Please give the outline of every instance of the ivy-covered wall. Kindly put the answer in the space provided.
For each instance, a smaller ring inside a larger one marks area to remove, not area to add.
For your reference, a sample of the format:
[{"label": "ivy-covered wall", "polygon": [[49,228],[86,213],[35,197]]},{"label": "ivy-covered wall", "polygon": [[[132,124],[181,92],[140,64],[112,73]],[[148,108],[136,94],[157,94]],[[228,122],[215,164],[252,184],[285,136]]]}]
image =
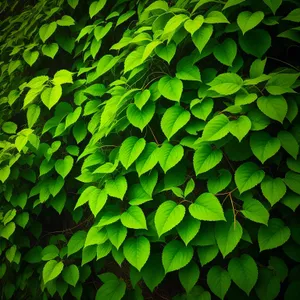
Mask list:
[{"label": "ivy-covered wall", "polygon": [[297,300],[300,281],[300,167],[299,148],[300,138],[299,95],[300,79],[300,2],[296,0],[184,0],[172,1],[136,0],[96,1],[74,0],[0,0],[0,299],[54,299],[139,300],[143,299],[194,300],[224,299]]}]

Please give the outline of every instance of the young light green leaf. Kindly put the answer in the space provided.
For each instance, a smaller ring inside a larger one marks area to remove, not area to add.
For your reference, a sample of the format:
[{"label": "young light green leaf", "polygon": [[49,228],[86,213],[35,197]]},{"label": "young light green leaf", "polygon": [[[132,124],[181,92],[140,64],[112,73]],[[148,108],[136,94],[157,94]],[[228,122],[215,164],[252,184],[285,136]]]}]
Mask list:
[{"label": "young light green leaf", "polygon": [[134,99],[134,103],[139,110],[141,110],[148,101],[149,100],[151,95],[150,90],[146,89],[142,91],[135,94]]},{"label": "young light green leaf", "polygon": [[121,162],[123,166],[127,169],[134,163],[143,151],[146,145],[145,139],[144,138],[140,138],[140,139],[134,136],[127,138],[122,144],[120,148],[119,155],[120,162]]},{"label": "young light green leaf", "polygon": [[66,283],[75,287],[79,279],[79,271],[77,266],[73,264],[64,268],[62,272],[62,276]]},{"label": "young light green leaf", "polygon": [[213,149],[210,144],[206,143],[201,143],[197,149],[194,155],[193,160],[193,164],[196,175],[203,173],[204,173],[210,170],[220,163],[223,157],[222,151],[219,149]]},{"label": "young light green leaf", "polygon": [[204,22],[204,17],[201,15],[199,15],[194,18],[196,19],[190,20],[192,19],[187,20],[184,24],[184,28],[192,35],[201,27]]},{"label": "young light green leaf", "polygon": [[265,176],[265,172],[262,170],[260,170],[258,166],[254,163],[250,162],[247,162],[243,164],[236,170],[234,177],[237,186],[240,193],[242,193],[246,191],[251,189],[260,183],[261,183]]},{"label": "young light green leaf", "polygon": [[228,272],[220,267],[221,266],[214,266],[208,271],[207,276],[207,283],[212,292],[218,297],[223,300],[231,284],[231,278]]},{"label": "young light green leaf", "polygon": [[89,14],[91,19],[103,9],[106,3],[106,0],[100,0],[92,2],[89,8]]},{"label": "young light green leaf", "polygon": [[28,107],[27,112],[27,114],[26,114],[28,126],[30,128],[32,128],[34,124],[35,124],[38,119],[39,118],[41,109],[39,105],[33,104],[32,104]]},{"label": "young light green leaf", "polygon": [[242,78],[238,75],[234,73],[224,73],[219,75],[210,82],[209,81],[210,90],[216,91],[218,93],[222,95],[230,95],[234,94],[240,90],[243,84],[243,82]]},{"label": "young light green leaf", "polygon": [[183,88],[183,84],[181,80],[175,77],[175,78],[169,77],[171,76],[166,75],[159,80],[158,85],[158,89],[162,96],[170,100],[179,102],[182,94]]},{"label": "young light green leaf", "polygon": [[262,192],[265,198],[270,202],[271,206],[272,206],[278,202],[285,194],[287,189],[285,184],[281,178],[274,178],[274,179],[268,176],[266,176],[262,182],[261,185]]},{"label": "young light green leaf", "polygon": [[49,24],[45,24],[40,27],[39,31],[39,35],[44,44],[48,38],[49,39],[56,30],[57,26],[56,22],[52,22]]},{"label": "young light green leaf", "polygon": [[192,58],[187,56],[187,57],[182,58],[177,64],[176,67],[176,77],[182,80],[193,81],[201,81],[201,77],[200,72],[198,67],[194,65]]},{"label": "young light green leaf", "polygon": [[281,246],[287,242],[290,237],[291,233],[289,227],[285,226],[284,222],[281,219],[275,218],[269,220],[268,225],[269,226],[262,225],[259,230],[258,233],[258,240],[260,251],[262,251],[276,248]]},{"label": "young light green leaf", "polygon": [[299,153],[299,145],[297,141],[293,135],[290,132],[286,131],[280,131],[277,136],[279,139],[282,147],[296,160]]},{"label": "young light green leaf", "polygon": [[229,132],[233,135],[241,142],[243,138],[247,135],[251,128],[251,123],[250,119],[246,116],[241,116],[236,120],[230,121],[228,125]]},{"label": "young light green leaf", "polygon": [[61,175],[62,178],[64,178],[69,174],[72,169],[74,163],[74,159],[70,156],[69,155],[64,158],[65,159],[60,159],[55,162],[55,169],[58,174]]},{"label": "young light green leaf", "polygon": [[159,155],[160,150],[155,143],[147,143],[146,146],[141,154],[136,161],[136,169],[138,173],[139,176],[149,171],[154,168],[158,161]]},{"label": "young light green leaf", "polygon": [[83,248],[85,241],[87,233],[86,232],[81,230],[82,231],[78,231],[73,235],[72,236],[67,245],[67,250],[68,256],[69,256],[77,252]]},{"label": "young light green leaf", "polygon": [[258,277],[258,269],[255,260],[250,256],[246,254],[243,254],[242,256],[238,258],[236,257],[231,259],[228,265],[228,271],[231,277],[231,278],[237,286],[243,290],[248,296],[255,285],[257,281]]},{"label": "young light green leaf", "polygon": [[218,11],[211,11],[207,16],[204,21],[205,23],[212,24],[226,23],[230,23],[223,13],[222,13]]},{"label": "young light green leaf", "polygon": [[237,19],[237,23],[243,34],[244,34],[248,31],[256,27],[264,18],[264,13],[261,11],[257,11],[254,13],[249,12],[251,11],[244,11],[239,14]]},{"label": "young light green leaf", "polygon": [[127,235],[127,228],[123,226],[121,222],[118,222],[111,224],[106,227],[107,232],[109,240],[116,248],[118,250],[123,243]]},{"label": "young light green leaf", "polygon": [[179,278],[182,285],[186,291],[187,295],[190,292],[197,282],[199,278],[200,274],[200,271],[198,265],[193,261],[191,261],[188,265],[183,268],[179,270]]},{"label": "young light green leaf", "polygon": [[241,213],[247,218],[252,221],[266,225],[268,224],[269,217],[269,213],[262,203],[260,201],[253,199],[245,199],[243,203],[243,210],[241,210]]},{"label": "young light green leaf", "polygon": [[237,54],[237,46],[234,40],[229,38],[227,38],[224,42],[220,44],[215,47],[213,53],[216,59],[223,64],[227,66],[232,66],[232,64]]},{"label": "young light green leaf", "polygon": [[173,240],[167,244],[164,248],[162,254],[162,262],[165,272],[166,273],[167,273],[178,270],[184,267],[192,260],[193,254],[193,250],[192,246],[186,246],[180,241],[177,240]]},{"label": "young light green leaf", "polygon": [[141,270],[147,261],[150,255],[150,244],[149,240],[145,237],[144,236],[140,236],[135,238],[130,238],[125,241],[123,247],[124,255],[127,261],[139,271],[141,271]]},{"label": "young light green leaf", "polygon": [[192,216],[196,219],[206,221],[219,221],[226,220],[224,214],[223,209],[218,199],[213,194],[207,193],[202,193],[196,200],[194,203],[189,206],[189,211]]},{"label": "young light green leaf", "polygon": [[88,200],[89,207],[94,216],[95,218],[105,205],[108,198],[107,195],[106,191],[104,190],[97,189],[97,192],[93,194],[93,196]]},{"label": "young light green leaf", "polygon": [[39,56],[39,52],[37,51],[35,51],[25,50],[23,54],[23,57],[26,63],[30,66],[31,66],[35,63]]},{"label": "young light green leaf", "polygon": [[175,104],[175,105],[167,109],[162,118],[161,123],[161,127],[163,132],[168,139],[168,140],[177,132],[183,127],[187,124],[190,119],[190,113],[184,109],[179,105]]},{"label": "young light green leaf", "polygon": [[[212,98],[206,98],[202,100],[200,100],[198,99],[192,101],[191,104],[191,111],[193,115],[199,119],[206,121],[207,118],[213,110],[214,102]],[[194,101],[194,103],[192,102]]]},{"label": "young light green leaf", "polygon": [[189,215],[186,215],[182,221],[176,228],[179,235],[185,244],[187,246],[192,239],[197,235],[200,229],[201,222],[198,220],[194,218]]},{"label": "young light green leaf", "polygon": [[158,208],[155,214],[154,221],[155,226],[159,237],[165,233],[169,231],[179,224],[183,219],[185,214],[185,208],[182,204],[177,205],[177,203],[173,201],[169,200],[163,202]]},{"label": "young light green leaf", "polygon": [[217,222],[215,226],[215,235],[217,243],[218,246],[224,258],[235,249],[242,237],[243,233],[243,229],[239,222],[237,221],[230,220],[229,222],[228,219],[226,223],[221,222]]},{"label": "young light green leaf", "polygon": [[215,175],[210,177],[209,178],[207,182],[207,187],[209,192],[213,194],[216,194],[224,190],[230,183],[232,179],[232,175],[231,175],[230,171],[229,171],[225,169],[222,169],[218,171],[218,175],[216,177]]},{"label": "young light green leaf", "polygon": [[43,103],[47,106],[49,110],[58,102],[62,95],[62,87],[59,85],[55,85],[57,86],[50,87],[46,87],[43,91],[41,95],[41,99]]},{"label": "young light green leaf", "polygon": [[213,25],[209,24],[203,24],[192,36],[192,40],[195,45],[201,54],[201,53],[206,45],[209,41],[213,33]]},{"label": "young light green leaf", "polygon": [[164,142],[157,155],[159,156],[158,160],[161,167],[164,171],[165,173],[176,165],[180,162],[184,154],[184,150],[182,146],[180,145],[173,146],[169,143],[168,142]]},{"label": "young light green leaf", "polygon": [[143,211],[140,207],[136,206],[130,206],[121,216],[121,221],[124,226],[128,228],[137,229],[147,229],[147,226],[145,216]]},{"label": "young light green leaf", "polygon": [[95,300],[100,300],[104,299],[111,300],[120,300],[124,297],[126,290],[126,284],[123,280],[116,278],[117,279],[112,279],[105,282],[98,290],[96,294]]},{"label": "young light green leaf", "polygon": [[190,193],[192,193],[195,187],[195,183],[193,179],[191,178],[187,183],[187,184],[184,191],[184,195],[185,199]]},{"label": "young light green leaf", "polygon": [[278,138],[274,138],[270,136],[267,132],[265,132],[259,131],[261,132],[256,132],[251,134],[250,141],[250,146],[253,153],[259,160],[263,163],[267,160],[275,155],[279,150],[281,146],[280,144],[280,140]]},{"label": "young light green leaf", "polygon": [[4,122],[2,125],[2,129],[5,133],[10,134],[16,134],[17,129],[17,125],[13,122]]},{"label": "young light green leaf", "polygon": [[64,265],[62,261],[58,262],[54,260],[49,260],[45,265],[43,269],[43,278],[44,284],[56,278],[62,272]]},{"label": "young light green leaf", "polygon": [[277,73],[276,75],[272,74],[271,78],[268,81],[266,85],[266,89],[270,94],[275,96],[280,95],[287,93],[295,93],[295,91],[291,88],[298,78],[300,74],[300,73],[287,74],[283,73]]},{"label": "young light green leaf", "polygon": [[123,200],[124,197],[126,193],[128,186],[126,179],[124,176],[119,176],[114,179],[108,180],[107,180],[105,185],[105,189],[106,191],[109,196],[117,198]]},{"label": "young light green leaf", "polygon": [[153,117],[155,112],[155,103],[151,101],[151,102],[146,103],[140,110],[135,104],[131,103],[128,107],[126,113],[128,121],[134,126],[138,128],[139,128],[142,132],[144,129],[149,123]]}]

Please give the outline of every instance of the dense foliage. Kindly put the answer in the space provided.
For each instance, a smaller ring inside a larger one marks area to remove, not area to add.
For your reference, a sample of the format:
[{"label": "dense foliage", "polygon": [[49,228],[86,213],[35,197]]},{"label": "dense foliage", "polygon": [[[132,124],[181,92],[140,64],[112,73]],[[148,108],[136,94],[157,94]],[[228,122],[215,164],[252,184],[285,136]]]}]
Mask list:
[{"label": "dense foliage", "polygon": [[298,0],[193,0],[163,1],[141,0],[94,1],[72,0],[2,0],[0,8],[0,266],[0,292],[3,299],[142,299],[206,300],[211,299],[297,299],[300,280],[300,166],[299,147],[300,139],[299,90],[300,4]]}]

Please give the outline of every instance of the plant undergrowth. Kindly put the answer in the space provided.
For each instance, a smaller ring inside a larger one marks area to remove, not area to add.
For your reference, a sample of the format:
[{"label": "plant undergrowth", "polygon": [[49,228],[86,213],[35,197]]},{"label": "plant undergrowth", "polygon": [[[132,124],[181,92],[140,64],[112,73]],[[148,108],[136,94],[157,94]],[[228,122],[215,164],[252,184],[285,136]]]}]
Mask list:
[{"label": "plant undergrowth", "polygon": [[16,1],[2,0],[0,10],[0,262],[0,291],[2,299],[95,299],[99,300],[142,299],[202,300],[217,299],[297,299],[300,280],[300,169],[299,146],[300,139],[299,94],[300,3],[296,0],[183,0],[173,1],[129,0],[107,1],[60,0]]}]

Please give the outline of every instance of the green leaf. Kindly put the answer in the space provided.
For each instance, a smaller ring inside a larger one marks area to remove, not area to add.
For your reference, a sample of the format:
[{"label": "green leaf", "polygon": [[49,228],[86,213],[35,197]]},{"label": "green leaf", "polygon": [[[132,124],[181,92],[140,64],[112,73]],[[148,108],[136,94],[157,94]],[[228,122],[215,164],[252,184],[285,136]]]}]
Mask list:
[{"label": "green leaf", "polygon": [[203,131],[202,138],[203,141],[214,141],[219,140],[227,135],[229,131],[229,121],[228,117],[223,114],[220,114],[211,119],[206,125]]},{"label": "green leaf", "polygon": [[65,15],[61,18],[61,19],[57,21],[57,25],[62,26],[70,26],[75,25],[75,21],[71,16]]},{"label": "green leaf", "polygon": [[250,78],[256,78],[262,75],[263,75],[265,67],[267,60],[267,58],[266,58],[263,60],[257,59],[251,64],[250,69]]},{"label": "green leaf", "polygon": [[49,24],[45,24],[40,27],[39,31],[39,35],[44,44],[48,38],[49,39],[56,30],[57,26],[56,22],[52,22]]},{"label": "green leaf", "polygon": [[89,200],[89,204],[88,202],[91,211],[93,214],[95,218],[105,205],[108,198],[107,195],[106,191],[102,190],[98,190],[96,194],[95,192],[93,195],[95,197],[91,197]]},{"label": "green leaf", "polygon": [[90,245],[92,246],[85,247],[82,252],[82,261],[81,266],[83,266],[85,264],[90,262],[96,258],[97,252],[97,246],[95,245]]},{"label": "green leaf", "polygon": [[160,150],[155,143],[147,143],[147,144],[143,151],[136,161],[136,169],[138,173],[139,176],[149,171],[154,168],[158,161],[159,155]]},{"label": "green leaf", "polygon": [[[151,292],[161,283],[165,276],[164,267],[163,269],[161,255],[159,254],[151,254],[147,262],[141,271],[142,276],[145,283],[150,290]],[[155,276],[152,275],[155,274]]]},{"label": "green leaf", "polygon": [[195,45],[201,54],[205,46],[206,46],[210,39],[213,33],[213,25],[209,24],[203,24],[192,36],[192,40]]},{"label": "green leaf", "polygon": [[193,179],[192,178],[187,182],[184,192],[184,196],[185,198],[191,193],[192,193],[195,188],[195,183]]},{"label": "green leaf", "polygon": [[198,265],[193,261],[192,260],[189,264],[180,270],[179,271],[179,278],[182,285],[186,291],[187,295],[190,292],[197,282],[199,278],[200,274],[200,271]]},{"label": "green leaf", "polygon": [[62,276],[66,283],[75,287],[79,279],[79,271],[77,266],[73,264],[64,268],[63,273],[62,271]]},{"label": "green leaf", "polygon": [[171,61],[175,55],[176,51],[176,44],[172,42],[167,45],[158,45],[155,50],[156,54],[161,58],[170,64]]},{"label": "green leaf", "polygon": [[282,282],[287,278],[289,271],[287,266],[284,261],[280,258],[275,256],[271,256],[269,262],[269,267],[273,268],[278,276],[279,276]]},{"label": "green leaf", "polygon": [[257,11],[254,13],[249,12],[251,11],[244,11],[239,14],[237,19],[237,23],[239,27],[242,31],[243,35],[248,31],[256,27],[264,18],[264,13],[261,11]]},{"label": "green leaf", "polygon": [[295,92],[291,87],[296,81],[300,74],[300,73],[289,74],[279,73],[278,74],[272,75],[270,79],[268,81],[266,85],[266,90],[272,95],[281,95],[285,93],[295,93]]},{"label": "green leaf", "polygon": [[128,138],[122,143],[122,144],[120,148],[119,155],[120,162],[121,162],[123,166],[127,169],[134,163],[143,151],[145,147],[146,143],[144,138],[142,138],[138,139],[137,137],[133,136]]},{"label": "green leaf", "polygon": [[213,53],[216,59],[223,64],[227,66],[232,66],[234,60],[237,54],[237,46],[234,40],[229,38],[227,38],[224,42],[220,44],[215,47]]},{"label": "green leaf", "polygon": [[94,35],[97,41],[99,41],[105,37],[108,33],[112,27],[113,26],[112,22],[107,23],[104,27],[102,26],[97,26],[94,31]]},{"label": "green leaf", "polygon": [[271,46],[271,37],[269,33],[267,31],[259,29],[255,29],[250,31],[249,31],[245,34],[240,36],[239,39],[239,43],[243,51],[248,54],[252,55],[258,58],[261,58],[267,51]]},{"label": "green leaf", "polygon": [[67,83],[73,83],[72,75],[75,74],[67,70],[63,69],[62,69],[58,71],[54,74],[54,77],[52,81],[54,85],[59,85]]},{"label": "green leaf", "polygon": [[134,126],[138,128],[142,131],[144,130],[144,129],[149,123],[153,117],[155,113],[155,106],[154,102],[148,102],[140,109],[134,104],[133,103],[128,106],[126,113],[128,121]]},{"label": "green leaf", "polygon": [[69,256],[77,252],[81,249],[83,248],[85,241],[87,233],[86,232],[81,230],[82,231],[78,231],[73,235],[72,236],[67,245],[67,250],[68,256]]},{"label": "green leaf", "polygon": [[98,227],[94,226],[90,228],[87,234],[87,236],[85,241],[84,248],[88,247],[89,246],[102,244],[107,241],[108,237],[107,238],[107,233],[105,229],[99,229]]},{"label": "green leaf", "polygon": [[106,191],[109,196],[117,198],[123,200],[124,197],[126,193],[128,186],[126,179],[124,176],[119,176],[114,179],[108,180],[107,180],[105,185],[105,189]]},{"label": "green leaf", "polygon": [[286,243],[290,237],[291,233],[289,228],[286,226],[282,220],[277,218],[269,219],[268,226],[262,225],[259,230],[258,233],[258,242],[260,250],[261,251],[272,249],[279,247]]},{"label": "green leaf", "polygon": [[98,0],[100,1],[96,1],[92,2],[89,8],[89,14],[91,19],[103,9],[106,3],[106,0]]},{"label": "green leaf", "polygon": [[152,53],[156,47],[162,43],[160,40],[155,40],[153,41],[152,41],[145,47],[141,61],[143,63]]},{"label": "green leaf", "polygon": [[[206,98],[202,100],[198,100],[198,99],[192,101],[191,104],[191,111],[193,115],[199,119],[206,121],[207,117],[209,116],[212,111],[214,106],[214,102],[212,98]],[[192,102],[194,101],[194,103]],[[192,104],[193,103],[193,106]]]},{"label": "green leaf", "polygon": [[167,75],[163,77],[158,81],[158,89],[162,96],[170,100],[179,102],[183,91],[183,84],[181,80],[175,77],[176,78],[171,77]]},{"label": "green leaf", "polygon": [[50,245],[46,246],[43,250],[41,254],[42,255],[41,259],[45,261],[52,260],[58,256],[59,254],[59,249],[54,245]]},{"label": "green leaf", "polygon": [[185,214],[185,207],[182,205],[170,200],[166,200],[168,201],[163,202],[158,208],[155,214],[154,221],[155,226],[159,237],[165,233],[169,231],[179,224],[183,219]]},{"label": "green leaf", "polygon": [[213,260],[218,254],[219,252],[219,248],[216,246],[218,245],[211,245],[207,246],[202,246],[197,248],[197,251],[200,262],[202,267]]},{"label": "green leaf", "polygon": [[182,242],[177,240],[174,240],[170,242],[164,247],[162,254],[162,262],[165,272],[166,273],[167,273],[178,270],[184,267],[192,260],[193,254],[193,248],[190,246],[185,246]]},{"label": "green leaf", "polygon": [[201,27],[204,22],[204,17],[201,15],[199,15],[194,18],[196,19],[190,20],[192,19],[187,20],[184,24],[184,28],[192,35]]},{"label": "green leaf", "polygon": [[74,124],[79,118],[81,114],[82,110],[82,108],[81,107],[77,107],[74,111],[74,112],[69,113],[66,118],[65,125],[65,129],[66,129],[70,126]]},{"label": "green leaf", "polygon": [[127,235],[127,228],[123,226],[121,222],[116,222],[116,223],[108,225],[106,228],[109,240],[116,248],[118,250],[123,243]]},{"label": "green leaf", "polygon": [[265,176],[265,172],[262,170],[260,170],[258,166],[254,163],[250,162],[247,162],[243,164],[236,170],[235,175],[235,181],[239,191],[241,193],[251,189],[260,183],[261,183]]},{"label": "green leaf", "polygon": [[189,206],[189,211],[192,216],[196,219],[206,221],[219,221],[226,220],[224,214],[223,209],[218,199],[213,194],[207,193],[202,193],[196,200],[194,203]]},{"label": "green leaf", "polygon": [[143,110],[142,109],[147,103],[150,98],[151,95],[150,90],[146,89],[142,91],[135,94],[134,99],[134,103],[139,110]]},{"label": "green leaf", "polygon": [[28,107],[27,111],[27,115],[26,113],[28,126],[30,128],[32,128],[34,124],[35,124],[38,119],[39,118],[41,109],[39,105],[33,104],[32,104]]},{"label": "green leaf", "polygon": [[216,91],[218,93],[222,95],[230,95],[234,94],[240,90],[243,84],[243,80],[242,79],[239,75],[232,73],[223,73],[214,78],[210,83],[209,81],[210,90]]},{"label": "green leaf", "polygon": [[144,213],[140,207],[136,206],[130,206],[121,216],[121,221],[124,226],[128,228],[139,229],[147,229],[147,226],[145,217]]},{"label": "green leaf", "polygon": [[213,149],[211,145],[207,143],[201,143],[197,150],[196,151],[193,158],[193,164],[196,175],[207,172],[208,171],[212,169],[221,162],[221,161],[223,157],[222,151],[219,149]]},{"label": "green leaf", "polygon": [[148,239],[142,236],[140,236],[136,238],[130,238],[125,241],[123,247],[124,255],[127,261],[139,271],[141,271],[141,270],[147,261],[150,255],[150,243]]},{"label": "green leaf", "polygon": [[231,277],[235,284],[245,292],[248,296],[255,285],[257,281],[258,277],[258,269],[255,260],[250,256],[244,253],[241,257],[237,258],[232,258],[229,263],[228,266],[228,271]]},{"label": "green leaf", "polygon": [[199,220],[195,219],[189,215],[186,215],[184,218],[176,228],[179,235],[185,244],[187,246],[192,239],[197,235],[200,229],[201,222]]},{"label": "green leaf", "polygon": [[6,122],[2,124],[2,129],[5,133],[10,134],[15,134],[17,130],[17,125],[13,122]]},{"label": "green leaf", "polygon": [[248,116],[250,120],[252,125],[251,128],[252,131],[258,131],[266,128],[270,123],[270,119],[258,109],[252,109],[248,114]]},{"label": "green leaf", "polygon": [[201,77],[199,69],[196,65],[195,67],[193,60],[189,57],[184,57],[177,63],[176,68],[176,77],[182,80],[195,81],[201,81]]},{"label": "green leaf", "polygon": [[116,27],[118,26],[126,21],[134,15],[135,15],[136,12],[134,10],[130,10],[120,16],[117,21]]},{"label": "green leaf", "polygon": [[26,63],[30,66],[31,66],[35,63],[39,56],[39,52],[37,51],[33,51],[25,50],[23,54],[23,57]]},{"label": "green leaf", "polygon": [[290,171],[286,173],[284,181],[289,188],[294,192],[300,195],[300,185],[299,187],[300,174],[295,173],[291,171]]},{"label": "green leaf", "polygon": [[64,267],[64,266],[63,262],[58,262],[54,260],[49,260],[45,265],[43,269],[43,278],[44,284],[56,278],[62,271]]},{"label": "green leaf", "polygon": [[277,136],[279,139],[282,147],[296,160],[299,153],[299,145],[297,141],[293,135],[290,132],[286,131],[280,131]]},{"label": "green leaf", "polygon": [[247,218],[252,221],[263,224],[267,225],[268,223],[269,217],[269,213],[262,203],[260,201],[253,199],[245,199],[243,203],[243,210],[241,210],[242,214]]},{"label": "green leaf", "polygon": [[59,49],[59,47],[57,43],[50,43],[52,44],[44,45],[43,44],[42,51],[44,55],[49,57],[53,59],[54,59],[54,58],[57,53]]},{"label": "green leaf", "polygon": [[218,175],[217,176],[213,176],[208,179],[207,184],[208,191],[213,194],[216,194],[224,190],[230,183],[232,179],[232,175],[231,174],[228,170],[222,169],[218,171]]},{"label": "green leaf", "polygon": [[183,157],[184,153],[184,148],[180,145],[173,146],[169,143],[168,142],[164,142],[158,153],[159,160],[158,158],[158,160],[160,165],[164,172],[165,173],[179,163]]},{"label": "green leaf", "polygon": [[61,174],[62,178],[64,178],[69,174],[72,169],[74,163],[74,159],[70,156],[68,155],[69,156],[65,156],[65,157],[62,161],[62,159],[57,160],[55,164],[55,169],[60,176]]},{"label": "green leaf", "polygon": [[74,9],[76,8],[79,2],[79,0],[67,0],[69,5]]},{"label": "green leaf", "polygon": [[206,23],[213,24],[226,23],[230,23],[224,15],[224,14],[218,11],[211,11],[207,16],[204,21]]},{"label": "green leaf", "polygon": [[214,266],[208,271],[207,276],[207,283],[211,291],[218,297],[223,300],[231,284],[231,279],[229,273],[225,270],[223,269],[219,266]]},{"label": "green leaf", "polygon": [[281,146],[280,141],[278,138],[271,137],[267,132],[256,132],[251,134],[250,141],[250,146],[253,153],[259,160],[263,163],[267,160],[275,155],[279,150]]},{"label": "green leaf", "polygon": [[231,121],[229,122],[228,126],[229,132],[233,135],[241,142],[243,138],[247,135],[251,128],[251,123],[250,119],[246,116],[240,116],[237,120]]},{"label": "green leaf", "polygon": [[14,222],[11,222],[9,223],[0,229],[0,236],[8,240],[10,237],[14,232],[16,228],[16,226]]},{"label": "green leaf", "polygon": [[266,5],[270,8],[274,15],[275,15],[276,12],[281,5],[282,4],[282,0],[263,0]]},{"label": "green leaf", "polygon": [[262,182],[261,185],[262,192],[265,198],[270,202],[271,206],[275,204],[285,195],[286,191],[286,186],[282,179],[280,178],[274,178],[274,179],[268,176],[266,176]]},{"label": "green leaf", "polygon": [[295,8],[297,9],[292,10],[287,16],[282,19],[283,20],[285,20],[295,22],[300,22],[299,19],[300,21],[300,8]]},{"label": "green leaf", "polygon": [[217,243],[218,246],[224,258],[235,249],[242,237],[243,233],[243,229],[239,222],[231,220],[230,220],[225,223],[221,222],[217,222],[215,226],[215,235]]},{"label": "green leaf", "polygon": [[190,113],[182,108],[180,105],[175,105],[167,109],[162,118],[161,122],[161,126],[162,130],[166,137],[167,137],[169,141],[171,137],[183,127],[187,124],[190,119]]},{"label": "green leaf", "polygon": [[100,300],[104,299],[109,300],[120,300],[124,297],[126,290],[126,284],[123,280],[119,279],[113,279],[106,281],[98,290],[95,299],[96,300]]},{"label": "green leaf", "polygon": [[297,160],[293,159],[290,157],[288,157],[286,161],[288,168],[293,171],[297,173],[300,173],[300,159],[298,158]]},{"label": "green leaf", "polygon": [[51,88],[46,87],[43,91],[41,95],[41,99],[43,103],[47,106],[49,110],[58,102],[62,95],[62,88],[60,85],[56,85]]}]

